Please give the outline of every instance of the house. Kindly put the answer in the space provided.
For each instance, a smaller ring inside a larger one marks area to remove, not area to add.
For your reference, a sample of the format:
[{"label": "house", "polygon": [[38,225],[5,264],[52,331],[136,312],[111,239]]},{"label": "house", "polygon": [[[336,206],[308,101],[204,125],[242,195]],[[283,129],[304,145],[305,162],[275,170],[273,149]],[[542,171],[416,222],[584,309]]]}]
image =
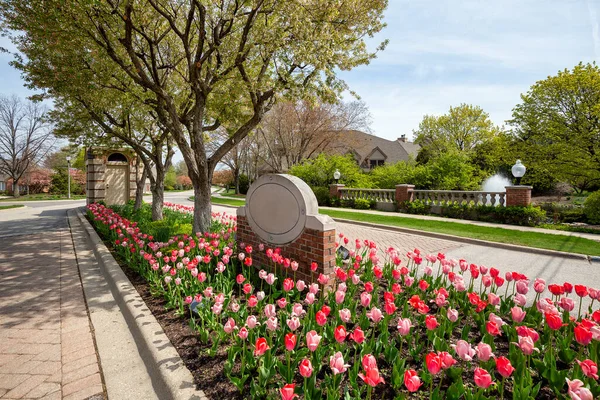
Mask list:
[{"label": "house", "polygon": [[370,170],[377,166],[396,163],[400,161],[407,161],[410,159],[415,159],[420,148],[419,145],[408,141],[405,134],[396,140],[390,140],[356,130],[349,130],[340,133],[336,142],[331,146],[330,153],[339,154],[352,154],[361,168],[366,171]]}]

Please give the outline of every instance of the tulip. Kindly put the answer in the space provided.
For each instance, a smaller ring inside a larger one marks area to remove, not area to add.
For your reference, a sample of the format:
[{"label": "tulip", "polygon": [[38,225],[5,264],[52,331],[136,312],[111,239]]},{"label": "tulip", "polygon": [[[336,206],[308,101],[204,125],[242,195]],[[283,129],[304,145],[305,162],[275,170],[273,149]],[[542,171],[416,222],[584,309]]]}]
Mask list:
[{"label": "tulip", "polygon": [[294,331],[300,327],[300,323],[299,319],[295,316],[294,315],[291,319],[287,319],[286,323],[291,331]]},{"label": "tulip", "polygon": [[288,278],[285,278],[283,282],[283,289],[286,293],[287,292],[291,291],[294,287],[294,282],[292,279]]},{"label": "tulip", "polygon": [[366,370],[372,368],[377,368],[376,360],[374,356],[370,354],[366,354],[362,359],[362,368]]},{"label": "tulip", "polygon": [[277,304],[279,307],[280,308],[285,308],[287,304],[287,302],[286,298],[279,298],[281,299],[277,300]]},{"label": "tulip", "polygon": [[447,318],[452,322],[456,322],[458,319],[458,310],[453,309],[449,308],[447,311]]},{"label": "tulip", "polygon": [[590,343],[593,337],[592,332],[581,324],[579,324],[574,328],[574,332],[575,340],[580,344],[586,346]]},{"label": "tulip", "polygon": [[312,330],[306,334],[306,340],[308,349],[313,352],[318,348],[320,341],[322,337],[318,335],[316,331]]},{"label": "tulip", "polygon": [[349,337],[355,342],[359,344],[361,344],[365,339],[364,333],[360,327],[361,326],[357,326],[353,332],[351,333]]},{"label": "tulip", "polygon": [[261,324],[259,323],[258,322],[256,316],[252,315],[250,316],[248,316],[246,320],[246,325],[247,325],[249,329],[253,329],[256,326]]},{"label": "tulip", "polygon": [[442,362],[439,356],[435,353],[429,353],[426,357],[426,365],[428,369],[428,370],[432,375],[436,375],[437,374],[441,371],[442,367]]},{"label": "tulip", "polygon": [[384,379],[380,376],[379,371],[376,366],[375,368],[371,368],[365,369],[365,374],[359,373],[358,376],[364,380],[366,384],[367,384],[372,387],[376,386],[380,383],[385,383]]},{"label": "tulip", "polygon": [[267,319],[266,324],[268,330],[271,331],[276,331],[278,328],[278,319],[275,317],[271,317]]},{"label": "tulip", "polygon": [[255,346],[254,356],[259,356],[263,355],[266,351],[270,349],[270,348],[267,343],[266,339],[261,337],[257,339]]},{"label": "tulip", "polygon": [[416,371],[412,369],[409,369],[405,371],[404,376],[404,384],[409,392],[416,392],[422,384],[422,383]]},{"label": "tulip", "polygon": [[521,323],[525,317],[527,313],[524,311],[519,307],[515,306],[516,307],[511,308],[511,316],[513,321],[517,323]]},{"label": "tulip", "polygon": [[513,298],[513,300],[514,304],[515,304],[522,307],[526,305],[527,299],[525,295],[520,294],[516,294]]},{"label": "tulip", "polygon": [[367,307],[370,305],[371,300],[371,296],[370,294],[366,292],[362,292],[360,296],[361,305],[366,308]]},{"label": "tulip", "polygon": [[540,293],[542,293],[545,289],[546,283],[544,279],[538,278],[536,279],[535,279],[533,287],[534,287],[534,291],[539,294]]},{"label": "tulip", "polygon": [[570,381],[572,380],[566,379],[568,386],[568,393],[572,400],[593,400],[593,396],[589,389],[585,388],[583,382],[577,379]]},{"label": "tulip", "polygon": [[351,312],[350,310],[345,308],[346,309],[343,309],[339,310],[339,316],[341,320],[345,323],[349,323],[351,320]]},{"label": "tulip", "polygon": [[274,304],[267,304],[264,309],[265,316],[268,318],[272,317],[276,317],[276,308]]},{"label": "tulip", "polygon": [[228,334],[232,333],[235,330],[236,326],[235,320],[233,318],[229,318],[225,324],[224,327],[224,331]]},{"label": "tulip", "polygon": [[245,340],[246,339],[248,335],[248,331],[246,327],[242,327],[239,331],[238,333],[238,337],[239,337],[243,340]]},{"label": "tulip", "polygon": [[585,376],[597,380],[599,379],[598,372],[598,367],[596,363],[589,359],[585,359],[587,360],[581,361],[577,360],[577,362],[581,368]]},{"label": "tulip", "polygon": [[308,293],[307,294],[305,300],[306,303],[310,305],[314,303],[316,299],[314,294],[310,292]]},{"label": "tulip", "polygon": [[497,370],[503,378],[508,378],[515,370],[515,369],[511,364],[509,360],[505,357],[498,357],[496,360],[496,366]]},{"label": "tulip", "polygon": [[290,351],[294,350],[295,347],[297,342],[297,336],[292,333],[287,333],[284,338],[285,346],[288,351]]},{"label": "tulip", "polygon": [[367,317],[373,321],[374,323],[378,323],[383,317],[383,315],[380,310],[376,307],[373,307],[370,311],[366,313]]},{"label": "tulip", "polygon": [[306,285],[304,281],[302,280],[298,280],[296,283],[296,289],[301,292],[302,291],[306,288]]},{"label": "tulip", "polygon": [[345,372],[349,366],[349,365],[345,364],[344,361],[342,353],[338,351],[334,355],[330,357],[330,366],[334,375],[340,374]]},{"label": "tulip", "polygon": [[304,311],[303,306],[299,303],[294,303],[294,305],[292,307],[292,316],[296,316],[299,317],[305,314],[306,312]]},{"label": "tulip", "polygon": [[337,304],[342,304],[345,298],[345,292],[339,290],[335,292],[335,300]]},{"label": "tulip", "polygon": [[322,310],[318,310],[315,316],[316,321],[319,326],[324,326],[327,321],[327,317],[323,311]]},{"label": "tulip", "polygon": [[475,368],[474,375],[474,380],[477,386],[481,388],[486,389],[492,384],[492,378],[490,374],[484,369],[477,367],[479,368]]},{"label": "tulip", "polygon": [[472,361],[476,353],[469,343],[464,340],[458,340],[456,344],[450,345],[454,349],[459,358],[465,361]]},{"label": "tulip", "polygon": [[534,341],[531,337],[527,336],[519,336],[518,338],[519,342],[515,343],[521,350],[525,355],[531,355],[534,351],[538,351],[540,350],[535,347]]},{"label": "tulip", "polygon": [[282,400],[292,400],[297,397],[298,397],[298,395],[294,393],[295,385],[296,384],[287,384],[281,388],[280,391],[281,396]]},{"label": "tulip", "polygon": [[441,361],[442,367],[444,370],[449,368],[455,364],[456,360],[447,352],[438,352],[438,355]]},{"label": "tulip", "polygon": [[495,336],[501,335],[502,332],[501,332],[497,323],[493,321],[488,321],[486,324],[486,330],[490,335]]},{"label": "tulip", "polygon": [[325,315],[327,317],[328,317],[331,311],[331,308],[329,306],[325,305],[324,305],[321,310]]},{"label": "tulip", "polygon": [[336,327],[334,331],[334,337],[337,342],[340,343],[344,342],[347,334],[346,331],[346,330],[343,325],[339,325],[341,326]]},{"label": "tulip", "polygon": [[313,372],[313,368],[311,363],[309,359],[305,358],[300,363],[299,368],[299,374],[305,378],[309,378],[312,374]]},{"label": "tulip", "polygon": [[566,297],[562,297],[559,302],[558,305],[564,310],[570,312],[574,309],[575,305],[574,300],[571,298]]},{"label": "tulip", "polygon": [[425,321],[426,326],[428,330],[435,330],[439,325],[439,324],[435,316],[431,315],[427,315]]},{"label": "tulip", "polygon": [[481,342],[476,346],[475,351],[476,353],[478,358],[482,361],[487,362],[490,358],[495,357],[492,351],[492,350],[491,346],[483,342]]},{"label": "tulip", "polygon": [[545,318],[548,325],[552,330],[557,330],[561,328],[562,326],[562,320],[559,315],[552,313],[545,313]]},{"label": "tulip", "polygon": [[399,319],[397,327],[400,335],[405,336],[409,334],[412,326],[411,320],[407,318]]}]

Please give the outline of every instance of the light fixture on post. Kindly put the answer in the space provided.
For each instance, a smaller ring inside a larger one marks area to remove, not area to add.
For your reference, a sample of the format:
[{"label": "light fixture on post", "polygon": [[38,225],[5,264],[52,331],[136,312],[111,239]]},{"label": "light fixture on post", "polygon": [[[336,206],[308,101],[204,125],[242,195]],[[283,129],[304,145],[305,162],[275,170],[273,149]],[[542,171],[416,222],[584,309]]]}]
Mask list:
[{"label": "light fixture on post", "polygon": [[336,169],[333,175],[333,176],[335,180],[337,185],[339,182],[339,180],[341,176],[341,174],[338,169]]},{"label": "light fixture on post", "polygon": [[66,157],[67,163],[67,167],[68,187],[68,199],[72,198],[71,197],[70,184],[70,165],[71,157],[69,156]]},{"label": "light fixture on post", "polygon": [[521,160],[517,160],[515,164],[515,165],[512,166],[511,171],[513,175],[516,179],[516,185],[520,185],[521,178],[523,177],[526,171],[526,167],[521,163]]}]

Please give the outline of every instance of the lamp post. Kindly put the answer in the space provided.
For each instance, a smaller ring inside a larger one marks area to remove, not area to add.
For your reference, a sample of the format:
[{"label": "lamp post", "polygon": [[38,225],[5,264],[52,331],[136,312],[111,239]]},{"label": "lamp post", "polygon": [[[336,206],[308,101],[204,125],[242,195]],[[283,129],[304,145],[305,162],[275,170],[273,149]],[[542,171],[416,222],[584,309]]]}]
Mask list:
[{"label": "lamp post", "polygon": [[337,185],[339,182],[339,180],[341,176],[341,174],[337,168],[333,175],[333,176],[335,180]]},{"label": "lamp post", "polygon": [[68,199],[72,198],[71,197],[70,186],[70,165],[71,157],[69,156],[66,157],[67,162],[67,166],[68,166],[67,170],[68,184]]},{"label": "lamp post", "polygon": [[516,179],[516,185],[520,185],[521,178],[523,177],[526,171],[526,167],[521,163],[521,160],[517,160],[515,164],[515,165],[512,166],[511,171],[513,175]]}]

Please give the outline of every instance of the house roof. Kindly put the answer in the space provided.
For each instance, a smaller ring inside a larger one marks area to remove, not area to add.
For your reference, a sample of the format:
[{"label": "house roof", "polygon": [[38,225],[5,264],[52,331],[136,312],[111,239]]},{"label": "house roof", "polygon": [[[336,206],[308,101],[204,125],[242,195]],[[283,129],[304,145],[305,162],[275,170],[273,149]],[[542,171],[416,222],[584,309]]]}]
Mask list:
[{"label": "house roof", "polygon": [[392,141],[373,135],[363,132],[355,130],[347,130],[339,133],[335,144],[331,146],[334,152],[342,154],[352,151],[361,159],[357,160],[361,163],[367,158],[378,148],[382,154],[386,156],[386,163],[392,164],[401,161],[409,160],[410,156],[415,158],[420,148],[420,146],[411,142],[402,142],[400,139]]}]

